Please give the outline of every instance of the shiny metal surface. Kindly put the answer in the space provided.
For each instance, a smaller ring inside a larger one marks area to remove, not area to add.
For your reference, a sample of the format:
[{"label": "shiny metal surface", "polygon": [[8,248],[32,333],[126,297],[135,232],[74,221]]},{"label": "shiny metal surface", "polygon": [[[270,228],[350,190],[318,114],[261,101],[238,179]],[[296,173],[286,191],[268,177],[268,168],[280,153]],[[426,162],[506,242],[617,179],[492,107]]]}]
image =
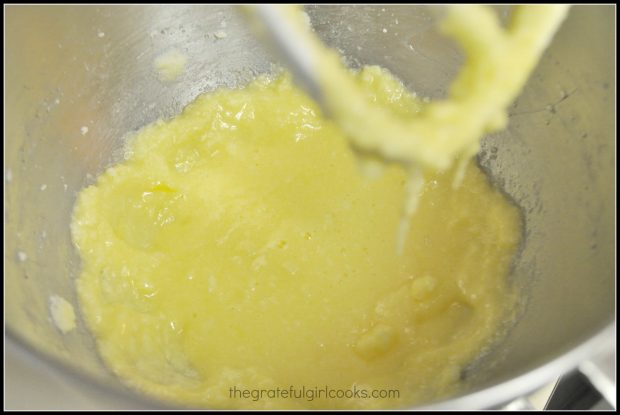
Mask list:
[{"label": "shiny metal surface", "polygon": [[[98,389],[116,399],[118,383],[99,361],[92,340],[80,319],[77,330],[63,336],[50,321],[48,302],[51,294],[61,295],[77,307],[74,283],[80,263],[71,244],[69,230],[70,216],[76,193],[113,162],[122,159],[121,145],[127,134],[161,117],[172,117],[200,93],[222,86],[241,86],[258,74],[274,71],[269,59],[231,8],[220,6],[152,6],[6,6],[5,40],[6,71],[5,106],[5,324],[10,338],[79,378],[98,381]],[[513,268],[512,281],[524,289],[522,317],[504,340],[466,371],[471,388],[465,396],[440,403],[443,407],[493,406],[529,391],[582,362],[607,343],[613,334],[615,278],[614,260],[615,118],[615,15],[613,6],[575,6],[522,94],[512,108],[508,131],[485,138],[479,161],[501,187],[523,208],[525,223],[523,249]],[[463,59],[457,48],[434,31],[434,13],[424,6],[313,6],[306,8],[318,33],[330,44],[343,52],[352,66],[377,63],[390,69],[421,96],[440,97]],[[153,59],[172,48],[188,55],[187,70],[175,83],[160,83],[153,68]],[[214,35],[225,30],[225,39]]]},{"label": "shiny metal surface", "polygon": [[246,7],[244,14],[257,37],[269,51],[293,74],[296,84],[302,87],[319,105],[324,115],[328,112],[324,102],[318,75],[314,69],[316,66],[312,54],[308,52],[309,46],[287,19],[281,7],[276,4],[254,4]]}]

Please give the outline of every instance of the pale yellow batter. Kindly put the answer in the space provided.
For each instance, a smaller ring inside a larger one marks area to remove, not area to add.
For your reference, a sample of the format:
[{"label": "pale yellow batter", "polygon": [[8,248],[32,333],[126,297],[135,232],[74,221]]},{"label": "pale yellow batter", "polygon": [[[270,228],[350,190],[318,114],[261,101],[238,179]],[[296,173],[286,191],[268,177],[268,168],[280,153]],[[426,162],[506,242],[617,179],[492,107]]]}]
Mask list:
[{"label": "pale yellow batter", "polygon": [[[175,118],[145,127],[129,144],[130,159],[107,170],[95,184],[80,193],[71,230],[83,261],[78,287],[81,309],[107,365],[127,383],[149,394],[194,406],[234,408],[364,408],[397,407],[430,400],[458,390],[461,370],[481,353],[510,318],[516,298],[505,277],[519,241],[519,212],[489,182],[473,162],[467,167],[462,187],[452,189],[453,170],[427,176],[402,255],[397,255],[395,233],[400,217],[408,174],[399,166],[390,166],[374,181],[360,176],[356,160],[339,128],[320,116],[314,103],[283,77],[271,82],[261,78],[240,90],[223,90],[200,97]],[[355,78],[367,97],[404,116],[416,115],[422,108],[397,81],[379,68],[366,68]],[[397,399],[266,398],[256,400],[230,396],[230,389],[286,389],[290,388],[397,389]]]},{"label": "pale yellow batter", "polygon": [[[460,42],[469,58],[444,101],[421,105],[390,74],[376,67],[366,67],[353,77],[308,29],[297,8],[281,9],[307,39],[334,123],[322,118],[314,103],[292,86],[287,75],[271,82],[263,77],[240,90],[223,90],[197,98],[179,117],[143,128],[127,146],[128,159],[102,174],[95,185],[82,191],[75,208],[71,232],[84,262],[78,286],[81,309],[107,365],[127,383],[151,395],[187,405],[229,408],[385,408],[430,401],[458,391],[464,368],[486,349],[513,317],[517,296],[505,279],[519,240],[519,213],[471,162],[482,134],[502,128],[506,122],[505,109],[518,93],[567,11],[567,6],[523,6],[505,30],[489,8],[456,6],[449,10],[442,29]],[[358,148],[401,161],[372,180],[361,175],[347,139]],[[365,391],[354,397],[325,397],[318,390],[346,396],[351,390]],[[390,390],[388,398],[372,398],[373,392]]]}]

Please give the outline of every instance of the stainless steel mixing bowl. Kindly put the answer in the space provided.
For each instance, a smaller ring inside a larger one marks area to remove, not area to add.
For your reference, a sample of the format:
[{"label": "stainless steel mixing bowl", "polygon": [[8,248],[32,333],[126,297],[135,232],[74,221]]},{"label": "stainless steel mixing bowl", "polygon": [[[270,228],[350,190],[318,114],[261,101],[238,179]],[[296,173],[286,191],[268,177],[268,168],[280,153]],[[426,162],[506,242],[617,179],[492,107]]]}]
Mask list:
[{"label": "stainless steel mixing bowl", "polygon": [[[6,7],[5,151],[5,325],[8,338],[66,373],[119,400],[123,390],[101,362],[81,318],[75,331],[63,336],[49,320],[49,295],[61,295],[77,307],[74,283],[80,264],[70,239],[69,222],[77,192],[112,163],[124,157],[120,150],[125,135],[161,117],[172,117],[199,94],[223,86],[241,86],[258,74],[274,70],[269,58],[230,6],[10,6]],[[587,363],[612,342],[614,319],[615,63],[614,6],[578,6],[574,8],[511,111],[509,130],[485,138],[479,161],[499,185],[522,207],[525,217],[524,246],[510,278],[523,289],[526,305],[521,319],[503,342],[468,369],[469,388],[464,395],[436,404],[446,407],[486,407],[501,404],[579,365],[596,371],[602,367]],[[420,95],[440,98],[463,60],[458,48],[435,31],[432,11],[423,6],[312,6],[307,8],[316,30],[328,43],[342,51],[352,66],[377,63],[390,69]],[[174,83],[160,83],[152,66],[155,57],[174,48],[189,56],[186,72]]]}]

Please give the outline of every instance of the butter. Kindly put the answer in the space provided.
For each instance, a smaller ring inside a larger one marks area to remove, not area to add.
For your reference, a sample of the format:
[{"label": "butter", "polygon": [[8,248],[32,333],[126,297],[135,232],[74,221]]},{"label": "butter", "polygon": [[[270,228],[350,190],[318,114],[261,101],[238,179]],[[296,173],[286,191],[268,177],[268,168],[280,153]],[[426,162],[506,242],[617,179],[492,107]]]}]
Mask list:
[{"label": "butter", "polygon": [[62,297],[56,295],[52,295],[49,300],[50,308],[50,314],[55,325],[63,334],[65,334],[75,329],[76,325],[75,321],[76,317],[73,307],[67,300]]},{"label": "butter", "polygon": [[[105,363],[127,384],[147,394],[181,404],[217,408],[393,408],[426,401],[459,391],[459,372],[495,339],[499,327],[505,323],[517,298],[505,278],[518,243],[521,226],[518,209],[489,184],[484,174],[470,161],[460,188],[452,189],[454,170],[429,174],[419,190],[416,213],[411,218],[402,255],[397,255],[394,231],[401,223],[401,204],[407,192],[409,173],[402,165],[386,165],[372,180],[362,176],[342,129],[322,116],[316,105],[284,75],[273,81],[261,78],[238,90],[224,89],[199,97],[175,118],[146,126],[129,141],[126,160],[104,172],[93,185],[80,192],[73,214],[72,235],[84,265],[77,284],[81,310]],[[415,115],[424,108],[390,73],[374,66],[350,75],[365,95],[392,110]],[[388,399],[288,398],[251,400],[230,397],[230,388],[330,388],[348,390],[356,385],[371,389],[397,389],[400,395]]]}]

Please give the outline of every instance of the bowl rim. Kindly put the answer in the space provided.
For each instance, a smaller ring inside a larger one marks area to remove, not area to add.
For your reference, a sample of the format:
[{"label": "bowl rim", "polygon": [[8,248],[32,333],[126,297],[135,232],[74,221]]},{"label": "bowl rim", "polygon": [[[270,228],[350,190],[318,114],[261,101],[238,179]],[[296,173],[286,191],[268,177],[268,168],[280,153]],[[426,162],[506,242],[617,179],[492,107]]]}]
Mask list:
[{"label": "bowl rim", "polygon": [[[611,322],[574,347],[560,355],[546,361],[533,369],[524,372],[507,380],[491,386],[468,392],[443,400],[402,409],[431,410],[453,410],[492,409],[524,396],[555,380],[560,376],[577,368],[584,362],[605,350],[609,351],[612,344],[614,356],[616,351],[616,322],[615,317]],[[101,393],[108,393],[111,399],[115,398],[133,407],[138,406],[142,409],[177,409],[182,407],[146,395],[123,386],[120,381],[116,383],[94,377],[78,367],[74,366],[31,344],[5,324],[5,346],[11,345],[26,358],[61,375],[70,382],[97,389]]]}]

